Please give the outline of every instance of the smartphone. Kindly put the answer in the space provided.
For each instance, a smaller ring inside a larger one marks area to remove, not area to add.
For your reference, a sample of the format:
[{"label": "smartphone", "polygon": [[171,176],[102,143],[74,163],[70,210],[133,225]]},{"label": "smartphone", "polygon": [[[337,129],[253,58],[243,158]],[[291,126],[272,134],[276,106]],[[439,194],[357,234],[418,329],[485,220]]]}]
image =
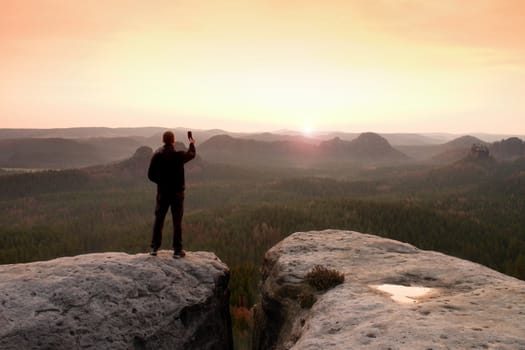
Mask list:
[{"label": "smartphone", "polygon": [[192,131],[188,131],[187,134],[188,139],[192,139]]}]

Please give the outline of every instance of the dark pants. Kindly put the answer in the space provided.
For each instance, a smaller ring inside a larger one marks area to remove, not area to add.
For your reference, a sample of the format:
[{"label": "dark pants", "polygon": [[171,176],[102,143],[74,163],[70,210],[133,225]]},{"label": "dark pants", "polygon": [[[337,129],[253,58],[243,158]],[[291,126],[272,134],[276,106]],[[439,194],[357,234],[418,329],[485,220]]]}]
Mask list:
[{"label": "dark pants", "polygon": [[182,222],[183,212],[184,192],[179,192],[165,193],[158,191],[156,199],[155,219],[153,229],[153,234],[151,248],[156,249],[160,248],[162,241],[162,231],[166,215],[169,208],[171,207],[171,210],[173,222],[173,249],[179,252],[182,248]]}]

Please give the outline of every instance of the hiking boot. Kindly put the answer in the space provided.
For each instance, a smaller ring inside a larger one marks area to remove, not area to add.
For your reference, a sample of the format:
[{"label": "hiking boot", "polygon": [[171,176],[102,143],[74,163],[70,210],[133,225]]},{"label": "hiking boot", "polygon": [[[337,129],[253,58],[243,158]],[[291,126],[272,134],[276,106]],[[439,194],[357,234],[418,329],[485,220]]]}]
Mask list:
[{"label": "hiking boot", "polygon": [[176,259],[185,257],[186,253],[184,250],[179,250],[181,251],[176,250],[178,251],[174,251],[173,255],[174,256],[172,257]]},{"label": "hiking boot", "polygon": [[157,249],[152,249],[149,254],[152,256],[157,256]]}]

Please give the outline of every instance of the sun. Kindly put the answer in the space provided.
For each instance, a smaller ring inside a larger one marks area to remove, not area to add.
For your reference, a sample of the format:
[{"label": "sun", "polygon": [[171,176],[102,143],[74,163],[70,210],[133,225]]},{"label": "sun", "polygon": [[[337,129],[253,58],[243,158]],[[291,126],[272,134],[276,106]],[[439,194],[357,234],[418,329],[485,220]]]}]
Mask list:
[{"label": "sun", "polygon": [[304,136],[309,137],[313,135],[314,131],[314,130],[311,124],[304,124],[302,128],[302,132]]}]

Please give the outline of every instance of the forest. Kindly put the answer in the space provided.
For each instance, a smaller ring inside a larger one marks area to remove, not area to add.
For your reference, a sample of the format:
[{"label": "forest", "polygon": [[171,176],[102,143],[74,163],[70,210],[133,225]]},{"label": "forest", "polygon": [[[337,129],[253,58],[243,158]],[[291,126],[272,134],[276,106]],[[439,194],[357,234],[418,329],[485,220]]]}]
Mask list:
[{"label": "forest", "polygon": [[[231,303],[237,349],[248,348],[250,343],[251,308],[258,300],[259,267],[267,250],[293,232],[311,230],[342,229],[374,234],[410,243],[422,249],[434,250],[474,261],[520,279],[525,278],[525,163],[522,159],[510,162],[462,163],[440,167],[406,165],[369,169],[348,164],[332,168],[306,169],[279,167],[251,168],[200,162],[196,171],[188,171],[183,237],[185,249],[192,251],[206,250],[215,252],[231,269]],[[54,170],[14,174],[4,171],[0,176],[0,264],[7,264],[50,259],[57,257],[103,251],[148,252],[153,217],[155,186],[142,174],[131,176],[101,175],[93,169]],[[168,215],[163,248],[170,249],[171,222]]]}]

